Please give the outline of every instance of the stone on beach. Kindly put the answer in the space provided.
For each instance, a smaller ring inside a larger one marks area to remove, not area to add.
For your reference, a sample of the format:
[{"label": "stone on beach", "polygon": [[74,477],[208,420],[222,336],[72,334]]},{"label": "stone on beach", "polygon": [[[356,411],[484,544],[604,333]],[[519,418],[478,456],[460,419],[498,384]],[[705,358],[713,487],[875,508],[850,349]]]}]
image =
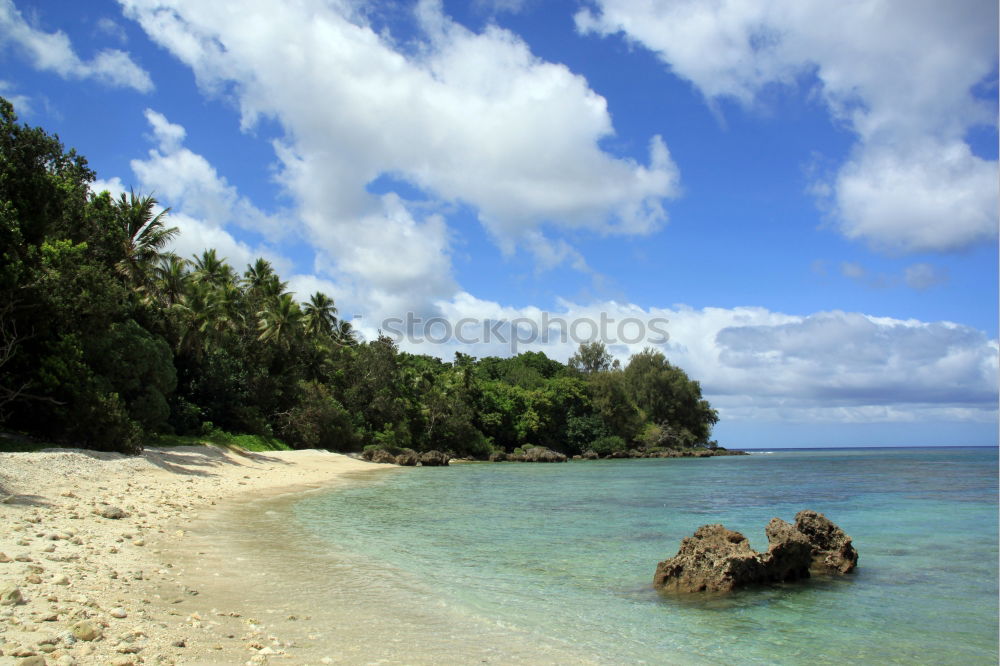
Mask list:
[{"label": "stone on beach", "polygon": [[102,637],[103,633],[102,629],[96,622],[89,620],[83,620],[74,624],[71,629],[74,638],[81,641],[93,641]]},{"label": "stone on beach", "polygon": [[416,466],[420,461],[419,455],[414,451],[407,449],[395,457],[395,464],[403,466]]},{"label": "stone on beach", "polygon": [[109,506],[101,511],[100,515],[105,518],[118,520],[127,517],[128,514],[122,509],[116,506]]},{"label": "stone on beach", "polygon": [[24,602],[23,596],[20,589],[15,584],[7,584],[0,588],[0,605],[17,605]]}]

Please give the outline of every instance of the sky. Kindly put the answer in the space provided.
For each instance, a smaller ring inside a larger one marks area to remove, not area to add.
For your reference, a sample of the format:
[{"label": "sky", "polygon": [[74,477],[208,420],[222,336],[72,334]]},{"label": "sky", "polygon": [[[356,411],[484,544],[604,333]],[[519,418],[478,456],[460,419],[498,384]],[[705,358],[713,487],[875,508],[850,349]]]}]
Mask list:
[{"label": "sky", "polygon": [[98,175],[94,190],[151,192],[181,231],[173,249],[187,258],[213,246],[239,270],[259,255],[271,260],[301,301],[322,290],[368,340],[383,332],[398,338],[401,349],[450,359],[456,350],[482,357],[537,349],[562,362],[596,334],[620,360],[650,345],[697,379],[722,418],[714,433],[723,446],[997,445],[998,380],[998,9],[994,0],[771,0],[499,0],[366,2],[362,0],[0,0],[0,91],[26,123],[43,127],[86,156]]}]

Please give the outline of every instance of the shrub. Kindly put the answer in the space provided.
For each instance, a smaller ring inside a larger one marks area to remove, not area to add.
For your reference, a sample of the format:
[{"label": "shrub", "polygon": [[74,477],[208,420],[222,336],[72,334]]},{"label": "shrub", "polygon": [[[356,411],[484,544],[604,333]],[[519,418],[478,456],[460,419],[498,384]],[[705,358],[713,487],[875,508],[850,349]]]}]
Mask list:
[{"label": "shrub", "polygon": [[624,451],[628,448],[626,442],[622,437],[615,435],[608,435],[599,438],[593,441],[589,448],[602,456],[606,456],[618,451]]}]

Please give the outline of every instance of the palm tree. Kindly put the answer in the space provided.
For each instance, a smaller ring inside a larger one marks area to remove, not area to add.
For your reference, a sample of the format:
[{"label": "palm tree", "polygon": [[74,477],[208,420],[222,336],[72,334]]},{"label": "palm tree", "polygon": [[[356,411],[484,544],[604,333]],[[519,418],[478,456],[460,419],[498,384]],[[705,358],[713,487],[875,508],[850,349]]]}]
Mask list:
[{"label": "palm tree", "polygon": [[123,234],[120,259],[115,268],[139,291],[148,291],[154,288],[154,268],[165,255],[162,250],[180,231],[175,227],[166,227],[165,218],[170,209],[165,209],[154,215],[154,211],[158,201],[151,196],[138,196],[131,189],[129,194],[122,193],[119,200],[114,203],[114,210],[116,221]]},{"label": "palm tree", "polygon": [[220,286],[226,283],[235,282],[235,275],[232,268],[217,256],[215,249],[208,249],[203,252],[201,256],[194,258],[194,279],[198,282],[216,286]]},{"label": "palm tree", "polygon": [[338,311],[330,297],[317,291],[303,307],[304,316],[303,321],[307,335],[314,338],[323,335],[332,335],[337,322],[336,315]]},{"label": "palm tree", "polygon": [[258,339],[263,342],[274,343],[286,348],[297,333],[301,331],[302,317],[302,312],[290,293],[280,295],[259,313],[258,329],[259,333]]},{"label": "palm tree", "polygon": [[270,262],[262,258],[258,258],[253,265],[248,265],[243,277],[243,283],[248,291],[264,299],[276,297],[285,291],[288,283],[282,282],[274,270]]},{"label": "palm tree", "polygon": [[158,265],[154,270],[156,281],[156,292],[163,305],[168,308],[181,302],[185,293],[190,276],[188,269],[189,261],[171,253],[162,257]]},{"label": "palm tree", "polygon": [[334,339],[340,344],[346,346],[355,346],[358,342],[358,334],[353,328],[350,321],[340,319],[337,323],[334,333]]}]

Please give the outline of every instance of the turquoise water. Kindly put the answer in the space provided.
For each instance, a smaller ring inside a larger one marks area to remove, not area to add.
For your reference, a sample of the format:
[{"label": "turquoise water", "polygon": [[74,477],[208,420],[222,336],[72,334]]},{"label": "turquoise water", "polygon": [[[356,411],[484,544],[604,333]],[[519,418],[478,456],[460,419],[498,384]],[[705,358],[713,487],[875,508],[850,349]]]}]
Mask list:
[{"label": "turquoise water", "polygon": [[[951,449],[782,450],[732,458],[598,461],[557,465],[491,464],[409,469],[354,488],[306,496],[291,507],[304,529],[335,548],[365,558],[388,578],[404,574],[421,581],[436,601],[497,626],[557,639],[592,660],[610,663],[997,663],[998,579],[997,449]],[[766,548],[764,526],[774,515],[789,521],[804,507],[821,511],[851,534],[861,557],[857,574],[707,598],[662,597],[650,587],[656,563],[676,553],[680,540],[702,524],[720,522],[745,534],[756,548]]]}]

